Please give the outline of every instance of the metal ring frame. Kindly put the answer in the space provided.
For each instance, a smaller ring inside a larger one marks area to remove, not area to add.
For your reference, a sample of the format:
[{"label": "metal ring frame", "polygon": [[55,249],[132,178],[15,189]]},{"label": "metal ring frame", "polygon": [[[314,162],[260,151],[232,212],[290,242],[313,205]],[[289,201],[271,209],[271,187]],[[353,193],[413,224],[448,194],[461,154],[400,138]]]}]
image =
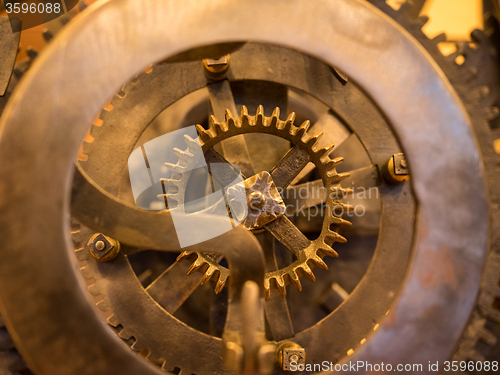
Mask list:
[{"label": "metal ring frame", "polygon": [[[85,374],[152,374],[160,371],[135,357],[93,314],[75,274],[74,263],[66,249],[69,245],[67,211],[74,157],[88,125],[106,99],[119,89],[120,85],[148,64],[191,48],[228,41],[254,40],[287,46],[312,55],[343,71],[365,89],[387,116],[407,155],[413,178],[413,188],[419,204],[413,261],[402,291],[383,324],[350,359],[390,363],[424,363],[443,359],[450,355],[474,304],[484,260],[488,231],[486,194],[480,158],[467,116],[451,87],[427,55],[408,34],[368,4],[353,0],[328,1],[278,0],[271,3],[261,0],[245,3],[216,0],[210,2],[150,0],[147,5],[133,0],[118,0],[103,3],[69,26],[37,61],[11,99],[1,123],[0,158],[1,227],[4,261],[0,266],[0,284],[5,292],[1,297],[2,312],[33,369],[39,373],[62,374],[76,373]],[[23,215],[24,221],[10,221],[14,215]],[[50,111],[58,100],[66,105]],[[402,101],[413,105],[398,106]]]},{"label": "metal ring frame", "polygon": [[[344,358],[349,349],[357,347],[362,339],[366,337],[389,308],[403,280],[412,244],[415,208],[410,185],[380,187],[382,207],[381,229],[373,261],[362,280],[345,303],[320,322],[296,334],[292,339],[307,349],[308,359],[312,364]],[[266,80],[307,92],[330,107],[359,135],[375,164],[383,165],[388,156],[401,151],[384,118],[354,85],[343,87],[324,63],[291,50],[277,46],[249,43],[232,54],[229,81],[248,80]],[[140,135],[160,112],[177,100],[194,91],[205,87],[207,80],[198,61],[182,64],[154,66],[152,73],[139,75],[137,83],[130,84],[124,89],[125,97],[116,97],[111,102],[114,109],[110,112],[104,111],[101,116],[103,127],[93,127],[91,133],[97,140],[88,146],[89,158],[82,166],[96,183],[113,194],[118,195],[119,181],[109,178],[111,167],[116,175],[125,170],[128,157]],[[200,373],[221,365],[220,357],[215,354],[222,342],[215,337],[209,337],[178,322],[174,317],[162,310],[154,300],[145,293],[125,259],[119,258],[112,263],[119,262],[123,268],[101,264],[89,258],[88,275],[98,275],[97,288],[105,300],[104,306],[112,311],[119,322],[134,322],[124,327],[129,334],[133,333],[141,348],[162,348],[164,358],[172,369],[177,359],[189,357],[189,353],[202,351],[203,359],[189,362],[189,368],[181,367],[184,372]],[[183,343],[171,349],[172,341],[166,339],[173,329],[184,337]],[[73,237],[82,247],[94,232],[85,229]],[[155,319],[133,319],[143,312],[154,311]],[[315,72],[313,80],[309,74],[288,74],[288,72],[305,72],[310,70]],[[108,167],[104,169],[98,166],[106,159]],[[259,56],[259,62],[254,61],[255,56]],[[177,129],[173,123],[171,131]],[[270,73],[268,66],[274,67]]]}]

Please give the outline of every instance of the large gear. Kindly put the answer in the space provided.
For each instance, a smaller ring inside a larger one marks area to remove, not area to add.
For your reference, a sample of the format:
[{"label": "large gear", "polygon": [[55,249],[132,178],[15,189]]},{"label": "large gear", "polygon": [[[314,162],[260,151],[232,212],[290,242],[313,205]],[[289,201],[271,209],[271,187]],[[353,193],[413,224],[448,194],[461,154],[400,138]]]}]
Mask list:
[{"label": "large gear", "polygon": [[[500,84],[498,68],[498,47],[493,42],[498,36],[497,22],[491,15],[485,22],[489,25],[488,38],[484,31],[476,29],[470,34],[474,47],[466,43],[458,44],[456,52],[444,57],[439,48],[439,44],[447,39],[444,33],[430,40],[421,28],[428,22],[428,17],[424,16],[414,18],[413,4],[404,2],[399,10],[395,10],[383,0],[369,0],[375,5],[395,20],[416,38],[429,53],[445,74],[465,105],[471,119],[483,156],[483,160],[486,170],[490,202],[489,211],[491,225],[490,234],[490,247],[483,281],[476,308],[471,317],[471,321],[465,331],[453,359],[457,361],[484,361],[487,357],[478,350],[478,345],[485,344],[492,349],[500,344],[500,337],[490,332],[485,324],[490,321],[500,324],[500,312],[494,298],[500,298],[499,282],[500,278],[500,210],[500,175],[498,171],[500,164],[500,155],[494,151],[493,141],[499,137],[498,127],[494,125],[499,116],[499,106],[498,88]],[[463,63],[456,63],[459,56],[465,57]]]},{"label": "large gear", "polygon": [[[316,281],[312,270],[315,266],[325,270],[329,268],[322,258],[327,255],[334,257],[338,256],[337,252],[331,247],[334,242],[346,242],[346,239],[337,232],[339,228],[348,227],[352,224],[333,213],[340,208],[342,212],[349,210],[349,206],[341,202],[340,198],[348,194],[350,190],[341,188],[340,182],[347,178],[350,174],[336,172],[336,166],[342,162],[342,157],[331,160],[329,156],[335,145],[329,145],[320,149],[317,145],[322,133],[310,136],[306,133],[310,125],[308,120],[298,127],[294,125],[295,114],[291,113],[285,121],[279,119],[280,110],[276,108],[271,117],[265,117],[263,107],[259,106],[255,116],[249,116],[247,108],[243,105],[240,117],[235,117],[227,110],[225,122],[219,122],[211,116],[210,127],[206,130],[198,125],[202,148],[205,153],[217,144],[231,137],[248,133],[261,133],[270,134],[289,140],[293,146],[304,151],[315,165],[319,172],[325,188],[327,198],[325,202],[326,212],[319,237],[313,241],[302,241],[300,249],[292,249],[298,259],[286,267],[266,274],[264,286],[266,293],[266,298],[270,299],[270,291],[273,287],[278,290],[282,296],[286,297],[286,286],[291,284],[298,290],[302,289],[300,278],[305,276],[312,281]],[[219,292],[228,280],[229,270],[217,263],[213,259],[201,253],[189,252],[183,252],[177,260],[192,259],[192,265],[188,273],[198,271],[203,273],[203,283],[211,279],[217,282],[216,291]],[[176,199],[184,193],[178,179],[167,179],[167,185],[174,185],[177,189],[175,195]],[[299,237],[294,239],[299,242]]]}]

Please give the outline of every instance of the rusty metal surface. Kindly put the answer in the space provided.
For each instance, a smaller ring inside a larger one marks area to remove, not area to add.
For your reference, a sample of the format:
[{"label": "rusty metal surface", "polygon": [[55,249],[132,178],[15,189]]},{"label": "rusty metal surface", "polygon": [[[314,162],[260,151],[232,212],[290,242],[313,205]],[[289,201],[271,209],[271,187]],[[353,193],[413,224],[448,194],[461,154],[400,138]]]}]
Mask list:
[{"label": "rusty metal surface", "polygon": [[20,32],[13,33],[11,22],[20,25],[20,21],[16,19],[9,20],[9,18],[1,16],[0,19],[0,49],[1,53],[0,58],[0,96],[4,95],[7,89],[15,62],[18,50],[20,38]]},{"label": "rusty metal surface", "polygon": [[[473,303],[479,280],[478,274],[482,264],[487,228],[483,215],[486,210],[484,187],[479,158],[465,114],[453,95],[448,95],[450,88],[416,45],[398,32],[397,28],[363,3],[344,0],[332,4],[326,1],[312,3],[297,1],[300,12],[289,6],[289,2],[276,1],[272,7],[287,7],[287,12],[271,12],[271,5],[261,1],[243,5],[215,1],[208,7],[197,5],[189,17],[216,20],[223,14],[239,27],[214,22],[211,30],[195,36],[198,44],[206,44],[220,40],[220,35],[228,35],[237,40],[252,38],[291,46],[319,57],[338,67],[370,93],[390,120],[402,144],[414,177],[414,189],[420,204],[414,260],[407,282],[396,304],[389,313],[387,320],[354,356],[360,359],[378,358],[389,361],[438,359],[448,355],[456,339],[456,326],[463,326]],[[45,321],[44,330],[55,334],[63,328],[75,333],[79,347],[89,347],[89,351],[77,355],[93,358],[92,365],[80,372],[134,373],[142,367],[132,355],[118,348],[118,342],[107,336],[103,326],[82,312],[90,312],[81,292],[72,293],[77,285],[66,254],[49,265],[48,254],[60,254],[67,240],[61,210],[65,203],[60,191],[68,191],[71,162],[86,125],[100,106],[122,82],[148,63],[162,58],[161,53],[173,54],[179,51],[181,41],[185,47],[195,47],[189,28],[168,14],[175,14],[176,3],[151,1],[151,8],[139,8],[131,1],[123,0],[104,4],[94,10],[97,18],[82,17],[78,23],[83,31],[91,29],[99,35],[119,24],[110,25],[101,15],[109,13],[116,16],[124,11],[139,12],[148,19],[162,13],[181,37],[172,42],[165,30],[154,24],[137,25],[137,36],[150,34],[145,43],[138,43],[133,55],[123,50],[115,55],[108,54],[96,64],[77,71],[75,81],[58,82],[42,97],[35,97],[26,89],[54,80],[61,71],[66,78],[73,68],[58,53],[58,43],[66,44],[66,55],[78,60],[84,45],[89,45],[75,25],[56,41],[36,68],[45,71],[43,75],[32,75],[21,85],[26,97],[15,95],[2,124],[1,170],[5,177],[0,186],[2,194],[11,200],[2,202],[2,209],[26,213],[27,220],[21,224],[1,221],[7,245],[2,252],[13,257],[13,265],[33,265],[34,272],[29,275],[14,274],[3,267],[0,282],[11,297],[14,288],[9,278],[17,281],[16,289],[31,286],[36,277],[46,277],[47,288],[63,275],[48,275],[41,267],[61,265],[55,269],[67,276],[64,303],[74,306],[53,317],[46,308],[40,310],[46,314],[34,318],[30,310],[9,318],[19,337],[25,338],[24,349],[41,373],[67,373],[74,366],[60,354],[76,347],[70,342],[64,342],[65,351],[34,349],[43,332],[33,323]],[[35,149],[52,149],[43,162],[63,173],[49,176],[43,174],[44,165],[33,158],[11,159],[9,153],[20,153],[19,146],[27,156]],[[41,203],[30,196],[27,183],[8,195],[8,188],[15,182],[32,178],[40,182],[39,194],[54,198]],[[36,111],[53,105],[54,94],[68,97],[68,106],[56,116]],[[405,86],[391,80],[393,56],[409,56],[399,62]],[[36,248],[42,235],[52,247],[44,246],[44,252],[18,256],[20,249],[28,244]],[[66,123],[73,123],[74,127],[65,131],[66,147],[60,148],[61,142],[47,128],[59,130]],[[369,29],[377,38],[367,41],[358,37],[352,27],[360,24]],[[384,59],[382,66],[363,66],[360,55]],[[79,90],[90,79],[96,79],[103,90],[99,92]],[[434,90],[425,98],[415,94],[427,84],[422,75],[434,84]],[[414,106],[403,110],[390,104],[403,98],[413,99]],[[16,301],[2,296],[3,312],[14,312]],[[455,148],[440,155],[438,142],[445,137]],[[134,42],[114,32],[112,46]],[[25,112],[19,111],[20,101],[30,100],[38,105]],[[463,185],[459,195],[455,189],[456,181],[477,181],[476,186]],[[244,15],[258,9],[263,11],[259,20],[248,20]],[[29,132],[17,125],[34,119],[38,122]],[[113,356],[103,363],[103,353],[111,349],[105,343],[116,346]],[[331,31],[312,27],[318,22],[331,23],[334,18]],[[88,323],[84,333],[77,329],[75,316]],[[22,228],[34,222],[37,229],[21,237]],[[42,212],[47,217],[54,217],[54,221],[41,223],[35,217]],[[293,25],[301,22],[305,33],[297,34]],[[398,340],[393,338],[414,330],[419,332]],[[59,369],[51,368],[46,358],[59,365]],[[456,131],[447,133],[446,127],[453,123]],[[90,333],[102,341],[92,342],[88,337]],[[440,325],[441,330],[435,330],[429,321]],[[378,48],[377,40],[384,41],[384,49]],[[416,293],[422,298],[417,302],[411,298]],[[412,350],[416,345],[424,349],[418,353]],[[409,117],[416,126],[406,127]],[[442,114],[439,106],[446,106],[449,110]],[[432,131],[437,137],[430,139],[426,136]],[[418,157],[422,148],[427,151],[423,157]],[[445,204],[449,212],[438,211]],[[435,284],[444,277],[445,285]],[[58,326],[49,323],[57,318]],[[355,13],[356,19],[346,23]],[[417,65],[421,74],[414,74]],[[334,48],[324,49],[328,43]],[[431,194],[427,188],[435,186]],[[98,38],[99,43],[108,43]],[[445,262],[447,267],[439,268]]]}]

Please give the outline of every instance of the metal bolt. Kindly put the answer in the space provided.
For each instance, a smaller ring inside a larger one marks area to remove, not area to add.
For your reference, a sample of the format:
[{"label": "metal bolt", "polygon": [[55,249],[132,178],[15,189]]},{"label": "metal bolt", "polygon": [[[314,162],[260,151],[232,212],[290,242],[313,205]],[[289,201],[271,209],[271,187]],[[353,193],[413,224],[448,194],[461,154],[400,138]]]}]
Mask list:
[{"label": "metal bolt", "polygon": [[100,251],[104,250],[106,246],[104,242],[102,241],[97,241],[95,244],[95,248]]},{"label": "metal bolt", "polygon": [[216,59],[203,59],[203,63],[207,77],[214,80],[218,80],[223,79],[229,68],[230,62],[230,55],[226,55]]},{"label": "metal bolt", "polygon": [[305,365],[306,361],[306,350],[296,343],[289,341],[280,345],[278,349],[278,361],[281,368],[285,371],[291,371],[291,363],[293,362],[294,366]]},{"label": "metal bolt", "polygon": [[266,201],[266,197],[265,196],[262,192],[258,191],[254,191],[247,197],[249,207],[256,210],[258,209],[262,209],[265,205]]},{"label": "metal bolt", "polygon": [[393,155],[385,164],[382,168],[382,172],[385,179],[389,184],[399,184],[406,181],[410,178],[408,169],[408,165],[405,157],[403,153],[399,153]]},{"label": "metal bolt", "polygon": [[120,248],[119,242],[112,239],[100,233],[98,233],[91,237],[87,245],[88,250],[92,257],[99,261],[109,261],[113,259],[118,255]]}]

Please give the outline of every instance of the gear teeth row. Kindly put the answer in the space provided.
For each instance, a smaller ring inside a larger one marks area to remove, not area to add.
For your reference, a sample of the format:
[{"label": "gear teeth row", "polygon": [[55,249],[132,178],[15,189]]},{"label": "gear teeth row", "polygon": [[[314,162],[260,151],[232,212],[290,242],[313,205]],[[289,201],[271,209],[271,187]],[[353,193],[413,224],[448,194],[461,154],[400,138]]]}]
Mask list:
[{"label": "gear teeth row", "polygon": [[298,291],[302,291],[302,285],[300,281],[300,277],[305,277],[312,282],[317,281],[312,270],[316,267],[320,268],[324,270],[328,270],[328,267],[322,258],[325,256],[338,257],[338,253],[325,243],[325,245],[315,250],[315,255],[311,256],[306,262],[302,262],[296,261],[281,271],[277,271],[271,272],[268,278],[264,282],[265,298],[269,301],[271,289],[276,288],[283,298],[287,296],[286,285],[293,285]]},{"label": "gear teeth row", "polygon": [[[469,113],[473,126],[479,137],[487,172],[489,171],[491,181],[489,182],[492,205],[492,216],[497,219],[500,214],[498,206],[499,196],[496,188],[494,172],[495,164],[500,166],[500,156],[487,148],[492,146],[487,144],[496,138],[492,132],[493,128],[492,121],[498,118],[500,111],[495,106],[498,101],[498,93],[491,93],[489,88],[484,85],[497,78],[489,76],[491,72],[488,68],[488,64],[493,64],[489,60],[492,54],[497,53],[485,31],[475,29],[471,34],[472,42],[476,44],[472,49],[469,43],[457,45],[457,51],[449,56],[443,56],[439,49],[438,44],[447,41],[446,34],[440,34],[430,40],[422,30],[422,21],[409,19],[413,6],[409,4],[401,7],[399,11],[394,10],[381,0],[368,0],[404,27],[414,36],[431,55],[454,87]],[[478,308],[473,313],[467,329],[463,335],[453,359],[459,362],[471,360],[484,361],[484,356],[479,353],[477,347],[478,339],[489,345],[493,345],[493,335],[484,326],[485,322],[489,320],[500,322],[500,311],[495,309],[492,304],[492,286],[498,287],[498,281],[500,277],[500,262],[496,263],[494,252],[488,258],[486,270],[486,275],[491,274],[488,283],[483,286],[478,299]],[[500,241],[493,239],[491,243],[492,251],[498,252]],[[492,17],[485,23],[492,22],[498,26],[497,20]],[[462,64],[456,58],[460,56],[464,57]]]},{"label": "gear teeth row", "polygon": [[210,262],[201,254],[195,252],[183,251],[177,258],[178,262],[184,259],[190,260],[192,263],[187,273],[191,274],[198,271],[204,274],[200,283],[202,285],[211,280],[216,281],[215,292],[217,294],[219,294],[227,284],[229,277],[229,272],[224,272]]},{"label": "gear teeth row", "polygon": [[[310,122],[308,120],[298,127],[294,127],[295,113],[290,113],[284,123],[279,120],[280,110],[276,107],[271,117],[266,117],[261,104],[258,108],[255,116],[249,116],[247,106],[242,106],[241,114],[239,118],[234,118],[229,110],[226,110],[226,121],[221,123],[214,116],[210,116],[209,121],[209,129],[204,129],[200,124],[196,126],[202,146],[233,128],[251,127],[262,128],[267,128],[272,127],[280,131],[286,132],[301,139],[307,137],[303,140],[306,145],[310,147],[315,145],[322,135],[322,132],[311,137],[307,136],[307,132],[310,126]],[[322,149],[317,152],[328,152],[329,149]]]},{"label": "gear teeth row", "polygon": [[[204,129],[201,125],[197,125],[197,130],[202,148],[212,147],[217,143],[229,137],[249,132],[270,133],[278,136],[276,131],[295,145],[308,150],[312,160],[328,181],[327,185],[335,195],[331,204],[331,208],[345,211],[352,210],[352,206],[337,201],[353,191],[351,189],[344,189],[340,187],[340,182],[349,177],[349,173],[337,173],[336,168],[343,160],[343,158],[330,159],[331,151],[335,148],[333,144],[321,148],[317,148],[322,132],[317,133],[313,136],[308,135],[311,122],[305,121],[299,126],[295,126],[295,113],[290,113],[284,121],[280,121],[280,108],[275,108],[270,118],[264,115],[264,108],[260,105],[257,109],[255,116],[250,116],[246,106],[242,106],[241,113],[238,118],[234,118],[230,111],[226,110],[225,115],[225,122],[219,123],[214,116],[210,117],[208,129]],[[339,217],[333,216],[333,212],[325,218],[325,223],[322,233],[316,242],[319,246],[317,250],[306,259],[301,262],[296,262],[280,271],[282,273],[271,272],[265,282],[266,298],[270,298],[270,288],[276,288],[282,296],[286,296],[286,286],[291,284],[299,290],[303,288],[298,278],[305,277],[312,281],[316,280],[312,271],[315,266],[324,269],[329,269],[322,258],[326,256],[338,257],[337,253],[331,248],[331,244],[338,242],[345,243],[346,239],[334,230],[351,226],[350,222]],[[222,275],[222,267],[199,254],[195,257],[194,253],[182,253],[177,260],[189,259],[192,263],[188,273],[199,272],[204,274],[202,283],[212,280],[217,280],[216,293],[221,291],[228,279]],[[179,186],[179,181],[173,181],[172,185]],[[176,197],[175,193],[168,199]],[[184,156],[179,153],[179,159]]]}]

